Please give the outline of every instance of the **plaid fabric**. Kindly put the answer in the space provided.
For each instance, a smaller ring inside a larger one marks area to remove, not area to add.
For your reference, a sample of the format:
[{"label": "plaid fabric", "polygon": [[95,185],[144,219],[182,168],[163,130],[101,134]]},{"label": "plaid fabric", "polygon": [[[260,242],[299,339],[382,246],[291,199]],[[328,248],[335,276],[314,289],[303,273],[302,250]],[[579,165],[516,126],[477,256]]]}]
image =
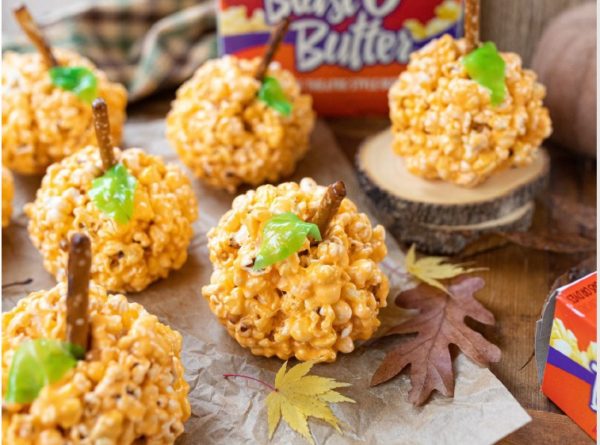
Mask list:
[{"label": "plaid fabric", "polygon": [[[106,0],[89,5],[78,5],[74,8],[65,8],[53,16],[36,17],[34,9],[32,13],[42,28],[45,36],[53,46],[70,48],[89,58],[108,74],[110,79],[124,84],[128,88],[130,102],[142,98],[160,89],[179,84],[191,76],[195,69],[208,59],[215,56],[217,51],[215,29],[216,31],[215,5],[212,0]],[[3,50],[30,50],[31,46],[23,40],[4,43]]]}]

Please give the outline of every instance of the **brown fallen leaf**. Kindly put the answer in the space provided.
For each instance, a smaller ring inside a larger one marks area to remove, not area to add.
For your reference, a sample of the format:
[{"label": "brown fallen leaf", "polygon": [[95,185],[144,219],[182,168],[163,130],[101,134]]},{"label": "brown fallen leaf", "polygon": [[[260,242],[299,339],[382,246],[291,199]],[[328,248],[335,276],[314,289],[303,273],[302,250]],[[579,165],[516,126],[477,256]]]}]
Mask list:
[{"label": "brown fallen leaf", "polygon": [[588,238],[584,238],[578,235],[564,232],[558,233],[506,232],[503,233],[499,232],[498,235],[517,245],[527,248],[558,253],[562,253],[569,254],[573,253],[590,252],[596,250],[596,242]]},{"label": "brown fallen leaf", "polygon": [[372,378],[371,387],[392,379],[410,364],[410,375],[412,386],[408,399],[415,405],[422,405],[435,389],[447,396],[453,396],[454,380],[449,344],[455,344],[471,359],[484,366],[500,360],[501,352],[499,348],[485,339],[482,335],[468,327],[464,321],[466,316],[484,324],[493,325],[495,321],[493,314],[474,298],[474,294],[484,286],[484,280],[479,277],[458,277],[448,287],[449,294],[434,287],[424,284],[399,294],[395,303],[404,308],[420,310],[419,314],[389,330],[386,335],[418,333],[417,335],[403,342],[388,353]]},{"label": "brown fallen leaf", "polygon": [[550,204],[552,211],[553,218],[558,221],[560,221],[566,218],[571,222],[577,224],[580,230],[580,234],[584,237],[592,239],[596,239],[597,225],[596,208],[591,206],[587,206],[569,199],[556,196],[550,197]]},{"label": "brown fallen leaf", "polygon": [[457,258],[463,259],[503,247],[510,242],[526,248],[568,254],[595,251],[595,242],[589,242],[596,239],[597,225],[596,208],[592,206],[587,206],[569,199],[557,196],[550,196],[544,201],[550,212],[551,218],[545,225],[552,230],[540,233],[526,232],[511,232],[507,233],[495,232],[489,233],[468,244]]}]

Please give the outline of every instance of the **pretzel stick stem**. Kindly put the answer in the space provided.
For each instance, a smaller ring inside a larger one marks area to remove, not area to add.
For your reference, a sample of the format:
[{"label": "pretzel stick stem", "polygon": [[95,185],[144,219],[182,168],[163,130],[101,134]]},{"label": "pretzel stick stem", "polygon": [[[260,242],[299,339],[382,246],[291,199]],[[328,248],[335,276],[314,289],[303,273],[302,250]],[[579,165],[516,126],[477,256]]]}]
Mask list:
[{"label": "pretzel stick stem", "polygon": [[86,352],[88,348],[89,338],[89,321],[88,317],[89,295],[89,286],[91,263],[91,243],[89,238],[85,235],[77,233],[72,236],[70,244],[70,248],[68,260],[67,281],[67,296],[66,300],[67,308],[67,315],[66,319],[67,327],[67,341],[72,344],[80,346]]},{"label": "pretzel stick stem", "polygon": [[290,17],[288,16],[277,25],[272,32],[264,54],[258,67],[255,74],[255,78],[261,82],[262,82],[266,73],[267,69],[279,47],[289,27],[290,21]]},{"label": "pretzel stick stem", "polygon": [[92,105],[93,111],[93,117],[96,137],[99,147],[104,170],[107,171],[117,163],[114,156],[114,149],[111,138],[110,127],[106,102],[103,99],[99,98],[94,100]]},{"label": "pretzel stick stem", "polygon": [[14,16],[22,29],[36,48],[42,57],[46,65],[51,68],[59,65],[56,60],[48,43],[45,39],[40,29],[33,19],[28,9],[24,4],[14,9]]},{"label": "pretzel stick stem", "polygon": [[480,42],[480,0],[465,0],[464,29],[465,37],[467,45],[467,53],[470,52],[478,47]]},{"label": "pretzel stick stem", "polygon": [[324,238],[326,232],[331,221],[336,214],[342,202],[346,195],[346,188],[343,181],[338,181],[326,187],[327,189],[317,209],[310,222],[315,223],[318,227],[322,238]]}]

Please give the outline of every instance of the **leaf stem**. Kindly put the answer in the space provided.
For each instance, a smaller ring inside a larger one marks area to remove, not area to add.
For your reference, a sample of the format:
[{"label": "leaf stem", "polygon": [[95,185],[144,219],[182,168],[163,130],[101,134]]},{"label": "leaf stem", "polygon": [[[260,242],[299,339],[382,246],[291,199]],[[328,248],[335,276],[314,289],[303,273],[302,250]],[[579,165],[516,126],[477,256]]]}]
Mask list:
[{"label": "leaf stem", "polygon": [[479,16],[480,12],[480,0],[465,0],[464,23],[464,32],[467,45],[467,54],[479,46],[480,40],[479,34],[480,34]]},{"label": "leaf stem", "polygon": [[33,19],[28,9],[24,4],[14,9],[14,15],[16,19],[23,31],[37,49],[43,59],[45,64],[51,68],[59,65],[48,43],[45,39],[40,29]]},{"label": "leaf stem", "polygon": [[233,377],[242,378],[254,381],[259,383],[267,387],[271,390],[275,392],[278,392],[277,388],[270,384],[264,381],[254,377],[246,375],[233,373],[226,373],[228,374],[223,374],[223,377],[227,379],[228,378]]},{"label": "leaf stem", "polygon": [[331,221],[336,214],[342,202],[346,195],[346,189],[343,181],[337,181],[327,187],[326,191],[315,213],[310,221],[318,226],[322,240],[325,238],[325,234]]},{"label": "leaf stem", "polygon": [[67,270],[67,295],[66,300],[67,312],[66,316],[67,330],[67,341],[75,345],[79,346],[85,351],[87,351],[89,342],[89,317],[88,313],[89,301],[89,285],[91,265],[91,243],[89,237],[83,234],[75,233],[71,239]]},{"label": "leaf stem", "polygon": [[255,78],[261,82],[262,82],[270,64],[288,29],[290,22],[290,16],[288,16],[277,25],[272,32],[264,54],[258,67],[255,74]]},{"label": "leaf stem", "polygon": [[110,124],[106,102],[102,98],[98,98],[92,103],[95,132],[102,160],[104,170],[107,171],[116,164],[110,130]]},{"label": "leaf stem", "polygon": [[400,277],[404,277],[408,278],[413,276],[408,272],[400,270],[400,268],[396,266],[391,263],[386,259],[381,263],[384,268],[391,274]]},{"label": "leaf stem", "polygon": [[27,285],[32,283],[33,282],[33,278],[28,278],[22,281],[17,281],[9,283],[3,284],[2,287],[3,290],[11,287],[23,285]]}]

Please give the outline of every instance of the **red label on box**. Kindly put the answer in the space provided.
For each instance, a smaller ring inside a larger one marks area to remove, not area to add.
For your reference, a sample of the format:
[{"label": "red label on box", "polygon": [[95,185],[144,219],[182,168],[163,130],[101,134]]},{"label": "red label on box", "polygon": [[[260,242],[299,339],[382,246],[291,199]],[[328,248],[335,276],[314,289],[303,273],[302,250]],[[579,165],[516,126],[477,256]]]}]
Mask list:
[{"label": "red label on box", "polygon": [[411,52],[421,48],[433,39],[447,33],[457,37],[463,34],[461,0],[219,0],[219,37],[220,52],[248,58],[262,55],[272,27],[288,16],[292,17],[291,25],[275,59],[296,75],[305,91],[313,95],[316,112],[328,115],[387,114],[387,91],[407,63]]},{"label": "red label on box", "polygon": [[595,439],[597,435],[596,419],[597,405],[596,385],[597,367],[597,272],[562,288],[558,292],[547,360],[542,386],[542,391],[589,434]]}]

